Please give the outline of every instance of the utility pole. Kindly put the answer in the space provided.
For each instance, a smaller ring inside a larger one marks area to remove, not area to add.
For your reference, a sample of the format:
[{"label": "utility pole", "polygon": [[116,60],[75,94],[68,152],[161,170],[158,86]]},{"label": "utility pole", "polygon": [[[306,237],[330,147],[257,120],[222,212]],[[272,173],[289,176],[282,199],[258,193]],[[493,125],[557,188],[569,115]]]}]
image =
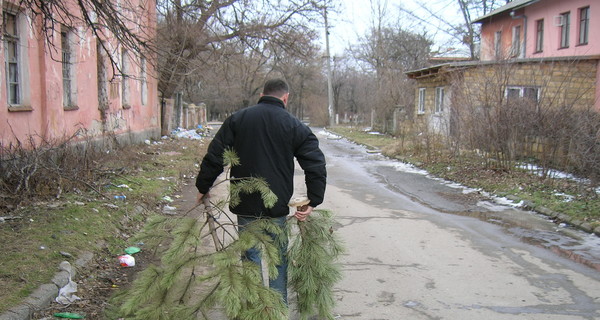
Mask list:
[{"label": "utility pole", "polygon": [[327,69],[328,89],[328,104],[329,122],[329,126],[332,127],[334,126],[335,117],[333,107],[333,97],[332,80],[331,65],[331,61],[329,43],[329,35],[327,15],[327,6],[325,6],[324,9],[325,32],[326,46],[326,56],[325,56],[327,60],[326,65]]}]

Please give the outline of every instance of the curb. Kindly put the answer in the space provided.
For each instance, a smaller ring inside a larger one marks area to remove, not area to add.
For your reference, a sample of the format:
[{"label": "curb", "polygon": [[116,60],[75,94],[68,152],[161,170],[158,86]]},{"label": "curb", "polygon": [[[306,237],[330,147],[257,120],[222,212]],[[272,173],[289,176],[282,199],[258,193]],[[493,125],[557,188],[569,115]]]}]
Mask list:
[{"label": "curb", "polygon": [[600,226],[593,228],[591,224],[587,222],[572,218],[565,214],[557,212],[545,207],[536,205],[532,202],[527,200],[523,200],[515,196],[510,195],[505,198],[514,201],[522,201],[524,208],[526,208],[554,219],[568,224],[576,228],[591,234],[595,234],[596,236],[600,236]]},{"label": "curb", "polygon": [[[30,320],[33,313],[49,306],[58,295],[59,290],[67,284],[69,279],[69,273],[65,271],[58,271],[52,279],[50,284],[44,284],[39,287],[19,305],[12,308],[0,315],[0,320]],[[73,263],[76,265],[72,269],[72,277],[77,276],[77,269],[85,267],[93,258],[93,254],[89,252],[85,252]]]}]

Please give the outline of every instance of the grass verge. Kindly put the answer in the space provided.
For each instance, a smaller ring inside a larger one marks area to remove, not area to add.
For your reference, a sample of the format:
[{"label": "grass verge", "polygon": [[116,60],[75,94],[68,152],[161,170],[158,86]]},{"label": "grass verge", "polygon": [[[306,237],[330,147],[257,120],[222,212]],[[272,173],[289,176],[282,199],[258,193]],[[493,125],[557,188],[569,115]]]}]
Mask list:
[{"label": "grass verge", "polygon": [[[76,189],[63,192],[58,199],[48,199],[22,204],[10,212],[1,212],[0,216],[12,217],[0,224],[0,257],[0,287],[5,288],[0,293],[0,314],[18,304],[42,284],[49,283],[62,260],[75,261],[82,252],[91,252],[116,261],[116,256],[123,253],[124,248],[134,244],[128,243],[130,237],[143,227],[146,219],[151,213],[159,211],[166,202],[163,197],[177,192],[183,179],[197,172],[194,163],[198,163],[205,151],[204,142],[185,140],[168,140],[158,144],[133,146],[114,152],[114,156],[105,159],[104,167],[113,171],[110,180],[101,182],[95,190],[85,191]],[[117,199],[113,196],[125,196],[124,200]]]}]

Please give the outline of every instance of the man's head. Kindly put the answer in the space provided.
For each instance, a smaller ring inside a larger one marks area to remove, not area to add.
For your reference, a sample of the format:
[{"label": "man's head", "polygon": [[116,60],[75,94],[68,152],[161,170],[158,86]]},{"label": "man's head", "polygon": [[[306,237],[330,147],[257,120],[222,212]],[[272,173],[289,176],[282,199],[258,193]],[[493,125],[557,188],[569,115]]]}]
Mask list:
[{"label": "man's head", "polygon": [[263,89],[261,96],[272,96],[281,99],[286,105],[288,100],[289,94],[289,88],[287,83],[282,79],[271,79],[266,82]]}]

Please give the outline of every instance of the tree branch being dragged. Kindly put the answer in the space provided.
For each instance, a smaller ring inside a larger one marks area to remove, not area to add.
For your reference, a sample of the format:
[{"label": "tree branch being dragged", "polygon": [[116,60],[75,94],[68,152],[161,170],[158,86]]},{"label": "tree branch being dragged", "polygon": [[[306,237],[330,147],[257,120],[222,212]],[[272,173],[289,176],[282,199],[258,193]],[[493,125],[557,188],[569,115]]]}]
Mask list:
[{"label": "tree branch being dragged", "polygon": [[[148,320],[157,319],[214,319],[214,310],[220,308],[230,318],[249,320],[279,320],[288,319],[288,308],[278,292],[263,285],[261,266],[251,262],[242,260],[243,253],[251,248],[256,248],[261,252],[262,260],[270,278],[275,278],[278,272],[276,266],[280,263],[279,246],[273,239],[284,239],[279,236],[289,231],[292,239],[289,249],[291,288],[297,291],[300,314],[304,320],[312,313],[317,313],[327,319],[334,319],[330,316],[334,303],[332,292],[333,286],[342,276],[334,261],[342,251],[339,240],[332,234],[333,215],[327,211],[315,211],[309,220],[298,224],[299,234],[294,227],[282,228],[268,219],[259,219],[245,226],[243,232],[238,233],[237,225],[224,209],[228,203],[238,204],[241,193],[259,193],[266,207],[272,207],[278,200],[263,178],[245,178],[230,184],[230,200],[205,203],[200,217],[153,217],[135,241],[144,241],[148,248],[167,247],[161,254],[161,266],[151,266],[142,272],[131,288],[116,295],[113,299],[114,306],[109,312],[109,316]],[[234,154],[225,153],[226,164],[233,165],[240,164]],[[215,246],[209,245],[211,237]]]}]

